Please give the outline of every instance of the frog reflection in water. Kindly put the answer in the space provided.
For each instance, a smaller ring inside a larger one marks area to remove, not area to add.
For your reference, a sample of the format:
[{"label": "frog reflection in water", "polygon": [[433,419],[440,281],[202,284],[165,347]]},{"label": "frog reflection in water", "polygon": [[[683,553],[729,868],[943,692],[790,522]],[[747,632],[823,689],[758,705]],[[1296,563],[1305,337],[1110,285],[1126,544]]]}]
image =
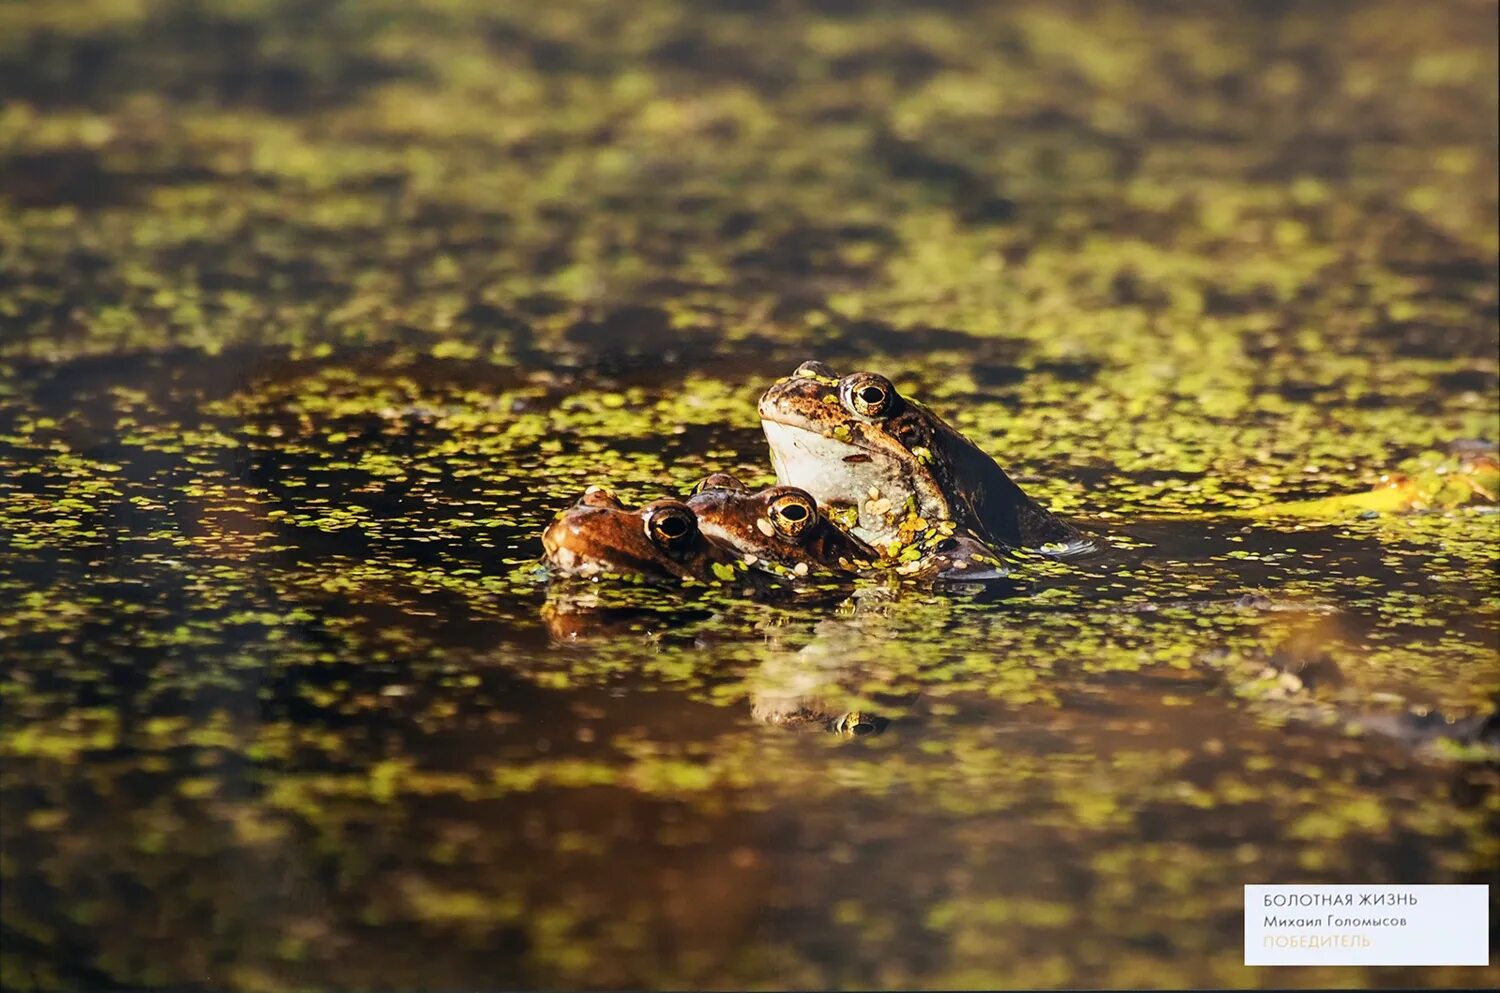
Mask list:
[{"label": "frog reflection in water", "polygon": [[910,729],[921,721],[915,709],[921,693],[917,685],[903,685],[899,673],[905,653],[897,647],[885,625],[885,616],[895,602],[889,591],[874,587],[855,594],[838,612],[815,623],[811,638],[799,646],[779,642],[773,633],[768,640],[776,647],[747,678],[753,718],[762,723],[795,731],[820,730],[851,738],[881,734],[894,724]]},{"label": "frog reflection in water", "polygon": [[951,522],[988,542],[1009,546],[1062,546],[1064,551],[1088,547],[1077,530],[1028,497],[989,456],[922,404],[900,395],[888,379],[875,373],[859,372],[841,378],[823,363],[805,362],[789,377],[773,384],[759,400],[759,412],[779,482],[805,489],[841,524],[859,538],[890,552],[905,549],[944,522]]},{"label": "frog reflection in water", "polygon": [[[870,574],[882,565],[882,553],[831,523],[808,492],[792,486],[777,486],[754,492],[731,474],[717,473],[703,479],[687,503],[696,513],[702,532],[741,551],[751,563],[774,572],[798,577],[821,574],[842,575]],[[943,533],[915,543],[908,560],[897,566],[895,572],[919,582],[986,581],[1003,577],[1009,571],[995,551],[970,535]]]},{"label": "frog reflection in water", "polygon": [[693,510],[678,500],[658,500],[635,510],[626,509],[614,495],[601,487],[591,486],[574,506],[558,516],[542,535],[546,561],[557,574],[590,578],[606,576],[731,583],[743,580],[749,583],[751,574],[742,554],[731,547],[702,534]]},{"label": "frog reflection in water", "polygon": [[722,606],[713,610],[677,606],[611,603],[599,596],[600,590],[551,589],[540,614],[554,645],[561,647],[599,640],[645,642],[657,647],[674,640],[679,647],[690,643],[694,654],[712,658],[726,625],[744,624],[761,632],[764,640],[757,665],[745,674],[744,691],[753,721],[792,732],[828,732],[847,739],[879,735],[894,723],[909,724],[919,693],[916,688],[892,689],[882,661],[892,656],[889,642],[868,629],[862,618],[897,601],[894,588],[874,585],[838,601],[824,601],[797,619],[758,625],[759,614],[737,617]]}]

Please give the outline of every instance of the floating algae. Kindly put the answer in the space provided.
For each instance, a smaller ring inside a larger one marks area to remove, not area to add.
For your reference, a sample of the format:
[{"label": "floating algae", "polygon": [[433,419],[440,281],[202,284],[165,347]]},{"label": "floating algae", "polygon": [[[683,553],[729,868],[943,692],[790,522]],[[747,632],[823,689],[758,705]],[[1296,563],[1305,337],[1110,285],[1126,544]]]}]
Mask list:
[{"label": "floating algae", "polygon": [[[1493,10],[1483,4],[919,4],[719,0],[690,4],[78,0],[0,7],[0,644],[0,982],[6,989],[744,986],[1246,986],[1239,914],[1246,880],[1480,882],[1500,868],[1495,767],[1286,712],[1301,700],[1391,714],[1483,714],[1497,690],[1496,526],[1485,510],[1247,518],[1259,507],[1358,493],[1411,458],[1496,431],[1497,94]],[[1026,562],[1013,590],[790,606],[596,584],[571,603],[536,577],[540,529],[590,483],[609,481],[628,504],[686,492],[710,471],[770,484],[753,403],[768,382],[811,357],[886,373],[999,459],[1040,502],[1105,533],[1107,548],[1076,563]],[[1311,985],[1500,986],[1494,968],[1299,972]],[[888,716],[883,734],[796,735],[758,720],[805,697],[809,714]],[[1309,677],[1284,700],[1269,699],[1278,665]],[[1305,611],[1232,607],[1248,591]]]}]

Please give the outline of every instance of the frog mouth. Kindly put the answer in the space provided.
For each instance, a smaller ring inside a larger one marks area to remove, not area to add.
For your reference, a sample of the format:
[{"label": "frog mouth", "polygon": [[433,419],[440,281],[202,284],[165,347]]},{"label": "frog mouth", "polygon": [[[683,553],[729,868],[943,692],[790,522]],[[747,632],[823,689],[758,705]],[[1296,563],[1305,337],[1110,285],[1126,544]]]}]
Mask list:
[{"label": "frog mouth", "polygon": [[875,460],[877,454],[853,442],[832,437],[799,425],[767,419],[761,422],[770,447],[772,463],[780,483],[802,488],[815,495],[848,491],[861,474],[861,468]]},{"label": "frog mouth", "polygon": [[888,455],[877,446],[869,444],[857,433],[840,431],[841,437],[799,421],[761,415],[762,427],[773,450],[782,444],[807,452],[816,452],[818,458],[831,459],[857,464],[871,461],[873,457]]}]

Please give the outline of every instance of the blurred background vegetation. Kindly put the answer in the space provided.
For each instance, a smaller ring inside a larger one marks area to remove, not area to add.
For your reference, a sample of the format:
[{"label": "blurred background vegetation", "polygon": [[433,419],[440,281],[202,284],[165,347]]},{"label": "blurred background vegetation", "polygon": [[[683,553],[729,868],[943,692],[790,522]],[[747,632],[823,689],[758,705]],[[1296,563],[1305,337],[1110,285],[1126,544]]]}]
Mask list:
[{"label": "blurred background vegetation", "polygon": [[[1372,338],[1413,354],[1486,356],[1494,345],[1496,228],[1496,16],[1494,3],[1024,3],[795,0],[497,3],[481,0],[62,0],[0,9],[0,153],[4,355],[53,357],[144,348],[397,342],[456,356],[506,356],[530,348],[644,355],[758,339],[826,342],[856,352],[897,332],[944,330],[1029,339],[1044,359],[1123,361],[1186,352],[1210,364],[1230,358],[1218,343],[1249,334],[1266,349],[1373,351]],[[929,332],[899,347],[925,352],[952,343]]]}]

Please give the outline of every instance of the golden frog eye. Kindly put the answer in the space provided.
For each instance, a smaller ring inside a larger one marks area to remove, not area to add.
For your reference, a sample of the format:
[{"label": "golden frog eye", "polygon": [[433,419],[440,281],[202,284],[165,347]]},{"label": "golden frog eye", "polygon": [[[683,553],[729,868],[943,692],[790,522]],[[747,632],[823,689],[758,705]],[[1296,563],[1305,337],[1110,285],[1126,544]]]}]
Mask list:
[{"label": "golden frog eye", "polygon": [[774,528],[782,536],[795,539],[800,537],[808,531],[817,520],[816,506],[809,496],[799,493],[786,493],[773,500],[769,508],[769,514]]},{"label": "golden frog eye", "polygon": [[648,537],[661,548],[668,550],[678,550],[690,545],[698,533],[697,521],[691,510],[680,504],[666,504],[649,509],[645,516],[645,526]]},{"label": "golden frog eye", "polygon": [[848,737],[866,736],[879,733],[887,723],[886,719],[873,714],[865,714],[855,711],[843,715],[835,719],[831,725],[831,730],[840,735]]},{"label": "golden frog eye", "polygon": [[848,409],[861,417],[872,418],[884,417],[890,413],[894,406],[896,395],[893,385],[884,377],[871,373],[858,373],[845,378],[842,387],[842,400]]}]

